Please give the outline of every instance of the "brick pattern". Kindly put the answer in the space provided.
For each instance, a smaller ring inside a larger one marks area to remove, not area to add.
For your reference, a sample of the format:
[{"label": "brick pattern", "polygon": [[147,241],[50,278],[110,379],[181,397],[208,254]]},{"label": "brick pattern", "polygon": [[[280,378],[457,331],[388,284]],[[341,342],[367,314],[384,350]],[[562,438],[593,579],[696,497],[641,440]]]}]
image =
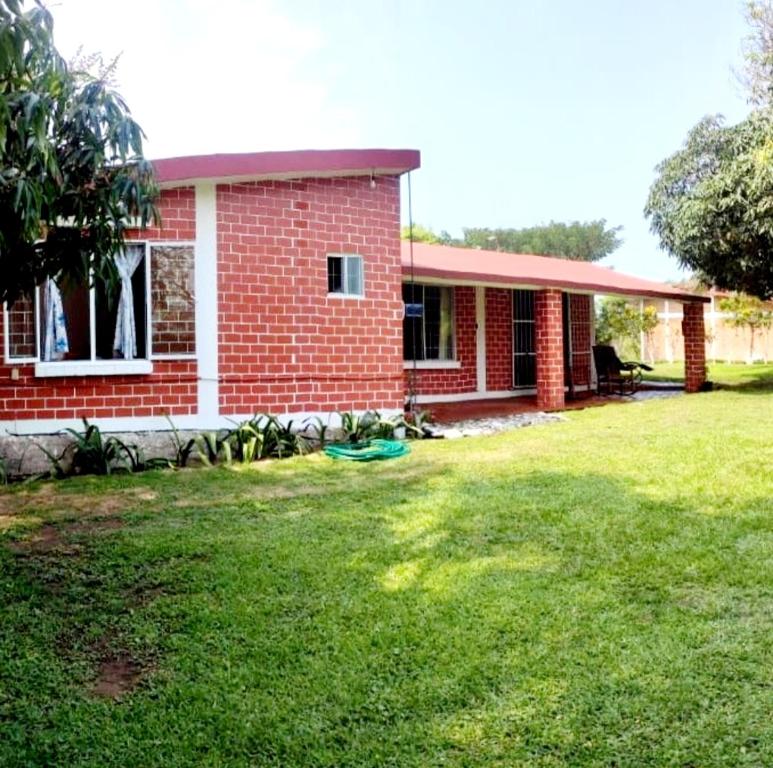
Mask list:
[{"label": "brick pattern", "polygon": [[[133,417],[192,414],[196,412],[197,396],[197,367],[195,361],[170,361],[155,361],[153,373],[149,375],[34,378],[34,365],[6,364],[0,360],[0,421],[9,420]],[[194,240],[195,236],[195,202],[193,188],[163,190],[159,204],[163,227],[129,232],[130,239]],[[4,335],[3,316],[0,312],[0,340]],[[19,379],[11,380],[11,369],[17,369]]]},{"label": "brick pattern", "polygon": [[405,395],[411,394],[411,378],[415,375],[414,387],[415,394],[424,395],[451,394],[477,391],[476,322],[475,289],[470,286],[457,286],[454,290],[454,310],[456,359],[461,363],[459,368],[445,369],[405,370]]},{"label": "brick pattern", "polygon": [[195,190],[192,186],[162,190],[158,205],[161,221],[160,226],[148,228],[144,230],[130,230],[128,235],[130,239],[135,239],[163,241],[194,241],[196,234],[195,209]]},{"label": "brick pattern", "polygon": [[151,250],[151,273],[152,351],[154,355],[195,355],[194,253],[193,246],[153,246]]},{"label": "brick pattern", "polygon": [[705,329],[704,322],[704,312],[702,302],[686,302],[683,306],[682,332],[684,339],[685,361],[685,392],[694,393],[700,391],[706,379]]},{"label": "brick pattern", "polygon": [[572,348],[572,379],[575,387],[589,385],[591,381],[591,367],[592,349],[591,328],[592,296],[578,294],[569,294],[569,305]]},{"label": "brick pattern", "polygon": [[21,297],[8,309],[9,337],[9,355],[13,358],[34,358],[36,354],[35,334],[34,301],[29,297]]},{"label": "brick pattern", "polygon": [[485,293],[486,321],[486,385],[488,391],[505,391],[513,388],[513,354],[512,291],[508,289],[486,288]]},{"label": "brick pattern", "polygon": [[535,301],[537,394],[538,408],[545,410],[553,410],[563,408],[565,400],[564,391],[563,322],[562,291],[554,289],[544,289],[536,292]]},{"label": "brick pattern", "polygon": [[102,376],[47,378],[34,378],[34,366],[17,366],[21,377],[16,381],[10,380],[10,366],[0,366],[0,420],[64,419],[79,418],[139,417],[168,415],[183,415],[195,413],[197,400],[196,367],[195,361],[165,361],[154,363],[154,373],[146,376]]},{"label": "brick pattern", "polygon": [[[263,411],[282,412],[402,407],[403,400],[401,275],[399,229],[399,180],[395,177],[379,177],[371,190],[369,177],[221,184],[217,189],[218,323],[221,414],[230,415]],[[358,254],[363,257],[365,297],[327,296],[327,254]]]}]

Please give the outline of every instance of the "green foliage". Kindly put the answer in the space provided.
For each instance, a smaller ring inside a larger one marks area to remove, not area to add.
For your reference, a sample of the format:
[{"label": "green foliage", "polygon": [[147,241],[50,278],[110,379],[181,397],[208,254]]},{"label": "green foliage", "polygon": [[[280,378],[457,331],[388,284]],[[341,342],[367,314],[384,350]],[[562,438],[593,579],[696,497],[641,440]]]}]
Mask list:
[{"label": "green foliage", "polygon": [[652,231],[659,237],[661,247],[678,259],[682,266],[696,271],[704,282],[726,289],[741,291],[763,298],[773,297],[773,141],[773,114],[768,110],[758,110],[735,126],[726,127],[720,116],[706,117],[690,131],[683,148],[660,164],[645,209]]},{"label": "green foliage", "polygon": [[4,485],[8,483],[8,474],[7,463],[4,458],[0,457],[0,485]]},{"label": "green foliage", "polygon": [[175,455],[172,462],[174,467],[181,468],[186,467],[190,458],[196,446],[196,441],[194,437],[187,440],[183,440],[176,426],[167,414],[166,418],[170,425],[172,432],[172,437],[175,448]]},{"label": "green foliage", "polygon": [[246,463],[267,458],[283,458],[307,453],[310,449],[307,440],[297,431],[293,429],[293,419],[284,424],[277,417],[266,414],[261,414],[236,426],[231,432],[228,439],[234,459]]},{"label": "green foliage", "polygon": [[415,222],[412,228],[408,225],[401,227],[401,239],[408,240],[412,237],[414,242],[419,242],[433,244],[455,245],[459,244],[447,231],[443,230],[438,234],[429,228]]},{"label": "green foliage", "polygon": [[328,422],[324,420],[319,416],[313,416],[306,420],[304,424],[304,431],[312,431],[313,439],[317,441],[319,449],[324,449],[327,443],[327,433],[330,427]]},{"label": "green foliage", "polygon": [[402,416],[396,416],[389,418],[383,417],[379,411],[371,410],[360,415],[353,412],[340,412],[341,427],[346,442],[357,443],[375,438],[384,439],[394,439],[395,428],[404,427],[405,423]]},{"label": "green foliage", "polygon": [[130,470],[130,465],[125,457],[124,445],[120,440],[111,436],[105,439],[97,425],[91,424],[84,417],[83,422],[84,427],[83,431],[68,428],[63,430],[74,439],[59,456],[37,443],[39,449],[45,454],[51,464],[51,476],[61,478],[71,475],[108,475],[117,469]]},{"label": "green foliage", "polygon": [[425,427],[431,422],[431,412],[423,410],[417,410],[406,413],[402,423],[406,429],[406,433],[408,437],[412,437],[420,439],[425,437]]},{"label": "green foliage", "polygon": [[605,219],[595,221],[563,223],[551,221],[549,224],[520,229],[465,228],[463,245],[467,247],[510,252],[543,255],[583,261],[596,261],[613,253],[623,242],[618,236],[622,226],[607,228]]},{"label": "green foliage", "polygon": [[622,349],[618,352],[631,356],[637,356],[641,333],[648,337],[659,323],[656,309],[651,306],[645,307],[643,311],[637,306],[622,298],[605,297],[598,306],[596,316],[596,341],[600,344],[609,344],[620,343]]},{"label": "green foliage", "polygon": [[759,298],[740,294],[736,294],[730,297],[721,299],[719,303],[719,310],[730,315],[727,321],[730,325],[739,328],[747,328],[750,333],[749,361],[754,360],[754,346],[757,332],[770,328],[773,323],[773,313]]},{"label": "green foliage", "polygon": [[746,0],[746,20],[751,30],[744,42],[743,48],[745,64],[741,79],[747,89],[749,102],[757,106],[770,105],[773,101],[773,3],[769,0]]},{"label": "green foliage", "polygon": [[141,447],[135,444],[127,444],[116,437],[112,437],[107,440],[114,442],[123,461],[123,462],[130,472],[135,473],[147,471],[153,469],[161,469],[168,468],[173,465],[169,459],[158,457],[147,458]]},{"label": "green foliage", "polygon": [[231,441],[231,432],[224,432],[211,431],[199,434],[194,439],[196,449],[198,457],[202,464],[208,466],[212,466],[218,463],[230,464],[232,462]]},{"label": "green foliage", "polygon": [[154,202],[158,193],[151,164],[142,157],[142,132],[122,98],[109,87],[106,81],[82,71],[70,71],[53,43],[53,21],[50,12],[37,1],[26,12],[17,0],[0,0],[0,219],[0,301],[12,302],[48,277],[59,275],[66,281],[83,282],[91,273],[109,282],[115,279],[114,257],[122,248],[129,219],[136,216],[143,227],[158,218]]}]

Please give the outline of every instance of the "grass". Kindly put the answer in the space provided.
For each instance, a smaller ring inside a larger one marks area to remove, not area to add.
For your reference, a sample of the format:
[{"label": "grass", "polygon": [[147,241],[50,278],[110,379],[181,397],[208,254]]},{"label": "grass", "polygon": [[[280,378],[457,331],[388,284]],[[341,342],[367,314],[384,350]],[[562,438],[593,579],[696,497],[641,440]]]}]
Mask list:
[{"label": "grass", "polygon": [[771,390],[743,387],[705,394],[571,412],[565,422],[484,438],[416,443],[410,456],[381,464],[350,466],[318,455],[263,464],[244,470],[213,469],[13,486],[0,497],[0,766],[624,766],[765,766],[773,753],[773,579],[773,458]]},{"label": "grass", "polygon": [[[709,380],[720,386],[731,387],[745,386],[756,387],[773,387],[773,364],[756,363],[751,365],[735,363],[708,362],[707,367]],[[657,362],[654,366],[654,370],[643,375],[646,380],[652,380],[682,382],[684,378],[684,362]]]}]

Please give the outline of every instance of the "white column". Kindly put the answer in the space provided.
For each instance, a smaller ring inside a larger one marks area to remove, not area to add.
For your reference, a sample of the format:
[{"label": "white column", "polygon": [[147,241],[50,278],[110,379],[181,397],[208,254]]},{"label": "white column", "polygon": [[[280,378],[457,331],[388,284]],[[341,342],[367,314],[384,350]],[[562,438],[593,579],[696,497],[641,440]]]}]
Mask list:
[{"label": "white column", "polygon": [[195,186],[196,235],[195,246],[195,325],[198,368],[198,419],[201,427],[217,427],[219,411],[218,354],[217,261],[217,246],[216,189],[213,183],[200,183]]},{"label": "white column", "polygon": [[486,375],[486,332],[485,287],[476,285],[475,290],[476,322],[476,363],[477,391],[482,393],[487,391]]}]

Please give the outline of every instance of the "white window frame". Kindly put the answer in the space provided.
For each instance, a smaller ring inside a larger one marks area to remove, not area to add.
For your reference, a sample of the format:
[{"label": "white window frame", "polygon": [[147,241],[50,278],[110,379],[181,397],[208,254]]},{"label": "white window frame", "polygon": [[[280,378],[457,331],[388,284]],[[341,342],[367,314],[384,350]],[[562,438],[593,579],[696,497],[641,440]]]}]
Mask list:
[{"label": "white window frame", "polygon": [[96,360],[96,344],[95,289],[91,285],[89,289],[90,329],[90,360],[42,361],[40,355],[41,342],[40,313],[40,287],[35,287],[34,304],[36,357],[10,357],[9,315],[7,303],[3,303],[4,355],[4,363],[11,366],[35,364],[35,377],[54,377],[96,375],[124,375],[153,373],[153,361],[184,360],[197,360],[197,353],[179,354],[154,354],[152,348],[152,295],[151,291],[152,251],[153,247],[168,247],[193,248],[195,268],[195,243],[191,241],[157,241],[127,240],[127,245],[142,245],[145,249],[145,292],[146,350],[149,354],[144,358],[129,360]]},{"label": "white window frame", "polygon": [[[453,356],[449,358],[432,358],[416,359],[416,369],[453,369],[462,367],[458,357],[457,338],[456,297],[455,286],[446,284],[418,282],[403,282],[402,285],[414,285],[422,288],[422,306],[424,306],[424,289],[428,287],[433,288],[446,289],[450,292],[451,300],[451,337],[453,352]],[[422,338],[426,347],[426,317],[422,312]],[[412,358],[403,358],[403,368],[414,368],[414,362]]]},{"label": "white window frame", "polygon": [[[364,258],[361,254],[339,253],[327,253],[325,262],[326,266],[326,280],[329,280],[329,274],[327,273],[328,259],[333,258],[337,258],[341,259],[341,273],[342,291],[332,292],[328,290],[327,297],[346,298],[365,298],[365,292]],[[347,291],[349,272],[349,259],[355,259],[359,260],[360,266],[360,291],[357,293]]]}]

